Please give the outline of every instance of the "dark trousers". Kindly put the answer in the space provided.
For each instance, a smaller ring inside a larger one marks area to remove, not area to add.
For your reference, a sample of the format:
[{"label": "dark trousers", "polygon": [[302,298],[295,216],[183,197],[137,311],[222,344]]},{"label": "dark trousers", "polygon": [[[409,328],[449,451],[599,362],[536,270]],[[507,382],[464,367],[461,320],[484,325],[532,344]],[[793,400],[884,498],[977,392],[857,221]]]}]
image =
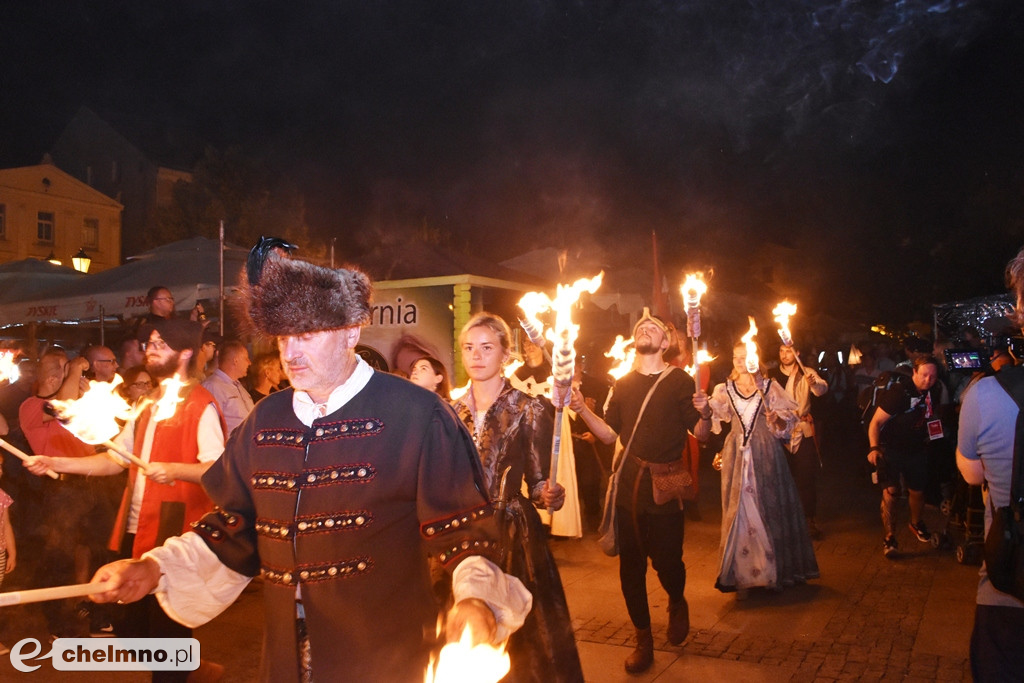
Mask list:
[{"label": "dark trousers", "polygon": [[647,562],[649,558],[662,586],[672,602],[680,600],[684,594],[686,571],[682,557],[685,519],[683,511],[667,514],[638,514],[635,526],[632,511],[620,507],[617,511],[617,528],[620,551],[620,581],[628,612],[633,625],[639,629],[649,628],[651,623],[646,584]]},{"label": "dark trousers", "polygon": [[601,521],[603,501],[601,495],[601,483],[605,476],[594,445],[589,442],[573,436],[573,448],[575,459],[578,495],[583,508],[582,517],[586,530],[598,530]]},{"label": "dark trousers", "polygon": [[1022,634],[1024,634],[1024,608],[983,605],[977,605],[970,645],[970,662],[974,683],[1004,683],[1024,681],[1024,647],[1022,647]]},{"label": "dark trousers", "polygon": [[[170,618],[164,611],[154,595],[150,594],[138,601],[124,605],[114,620],[115,633],[118,637],[129,638],[192,638],[192,630]],[[152,679],[154,683],[184,683],[188,677],[189,671],[152,671]],[[131,558],[135,534],[125,534],[121,546],[122,557]]]},{"label": "dark trousers", "polygon": [[813,437],[805,437],[801,440],[800,445],[795,453],[786,452],[788,463],[806,517],[813,519],[816,515],[816,491],[818,472],[820,468],[819,455]]}]

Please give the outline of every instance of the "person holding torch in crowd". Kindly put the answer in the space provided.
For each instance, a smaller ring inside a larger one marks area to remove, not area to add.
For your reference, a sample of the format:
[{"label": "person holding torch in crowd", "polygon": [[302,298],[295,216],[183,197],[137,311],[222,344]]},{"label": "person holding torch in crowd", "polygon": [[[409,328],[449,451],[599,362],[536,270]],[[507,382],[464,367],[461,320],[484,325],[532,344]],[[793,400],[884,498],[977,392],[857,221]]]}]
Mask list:
[{"label": "person holding torch in crowd", "polygon": [[[117,445],[125,453],[133,454],[140,465],[130,467],[120,507],[110,538],[110,549],[124,557],[139,558],[159,544],[168,536],[181,533],[214,507],[200,483],[202,476],[223,451],[225,427],[219,407],[211,394],[197,383],[184,384],[184,396],[168,396],[169,388],[160,387],[160,401],[148,402],[136,419],[129,422],[117,438]],[[200,343],[201,325],[181,318],[155,318],[140,328],[139,334],[146,356],[146,370],[156,380],[167,380],[185,376],[190,361]],[[168,617],[152,595],[143,595],[144,599],[127,606],[114,624],[117,635],[123,637],[191,637],[191,629]],[[42,475],[48,470],[87,476],[112,476],[124,471],[120,459],[102,454],[80,457],[33,456],[25,465],[33,474]],[[154,672],[154,680],[185,680],[187,672]],[[173,406],[171,416],[164,419],[160,416],[161,404]],[[217,664],[205,662],[207,673],[224,670]],[[111,419],[107,414],[97,419]]]},{"label": "person holding torch in crowd", "polygon": [[649,559],[668,598],[668,640],[675,645],[682,644],[689,631],[689,610],[685,599],[686,569],[683,560],[684,514],[682,501],[675,499],[655,503],[650,466],[678,462],[686,444],[687,432],[696,428],[700,417],[694,404],[695,382],[688,374],[667,363],[663,357],[670,344],[668,325],[645,308],[642,316],[633,328],[636,356],[634,369],[615,382],[603,419],[590,409],[578,389],[573,390],[570,407],[581,416],[593,434],[607,445],[618,441],[613,468],[620,469],[616,498],[605,505],[614,507],[614,527],[618,544],[620,582],[628,613],[636,631],[636,647],[623,663],[628,673],[641,673],[653,665],[653,640],[646,578]]},{"label": "person holding torch in crowd", "polygon": [[[788,467],[780,439],[787,439],[798,421],[796,405],[777,382],[764,378],[756,345],[752,340],[756,329],[751,318],[751,332],[733,348],[733,370],[726,382],[716,386],[711,396],[698,394],[694,401],[702,415],[709,415],[712,433],[720,433],[725,422],[732,426],[721,451],[722,503],[721,558],[716,587],[723,592],[737,592],[737,598],[744,598],[750,588],[761,587],[777,590],[818,577],[819,572],[797,492]],[[698,438],[707,438],[707,433],[697,432]]]},{"label": "person holding torch in crowd", "polygon": [[[463,364],[470,379],[468,391],[452,404],[458,416],[472,433],[485,474],[489,500],[507,521],[503,541],[506,571],[520,579],[533,594],[534,607],[520,631],[512,635],[508,649],[516,681],[583,681],[583,676],[563,588],[536,506],[558,511],[565,502],[565,488],[548,480],[554,419],[550,403],[514,388],[502,372],[511,355],[511,331],[504,319],[484,311],[473,316],[463,327],[459,339]],[[530,499],[520,494],[524,480]]]},{"label": "person holding torch in crowd", "polygon": [[816,522],[816,491],[818,471],[822,466],[811,408],[811,397],[821,397],[827,393],[829,385],[814,369],[808,368],[800,361],[799,352],[794,343],[788,327],[789,311],[795,312],[796,306],[783,301],[773,310],[780,325],[779,367],[770,370],[770,377],[781,386],[797,405],[798,424],[792,430],[789,441],[785,445],[789,467],[798,491],[806,520],[808,531],[812,538],[821,537]]}]

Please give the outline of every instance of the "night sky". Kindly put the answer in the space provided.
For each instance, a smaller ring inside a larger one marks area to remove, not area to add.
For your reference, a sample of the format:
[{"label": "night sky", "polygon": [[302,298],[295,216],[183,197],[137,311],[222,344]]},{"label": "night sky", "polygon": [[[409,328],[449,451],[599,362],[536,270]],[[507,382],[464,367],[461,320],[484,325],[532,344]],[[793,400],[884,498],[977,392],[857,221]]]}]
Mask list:
[{"label": "night sky", "polygon": [[1024,242],[1024,93],[1024,4],[1014,0],[846,2],[696,0],[691,2],[439,1],[432,0],[125,2],[46,0],[5,3],[0,35],[0,166],[36,164],[80,106],[124,117],[179,143],[183,159],[208,144],[222,149],[236,145],[297,184],[305,196],[311,230],[355,253],[379,237],[427,228],[496,261],[547,245],[595,254],[604,262],[647,262],[650,230],[657,230],[667,273],[711,265],[742,283],[746,256],[771,243],[802,249],[821,286],[804,294],[807,307],[897,322],[928,316],[929,304],[1003,291],[1002,267]]}]

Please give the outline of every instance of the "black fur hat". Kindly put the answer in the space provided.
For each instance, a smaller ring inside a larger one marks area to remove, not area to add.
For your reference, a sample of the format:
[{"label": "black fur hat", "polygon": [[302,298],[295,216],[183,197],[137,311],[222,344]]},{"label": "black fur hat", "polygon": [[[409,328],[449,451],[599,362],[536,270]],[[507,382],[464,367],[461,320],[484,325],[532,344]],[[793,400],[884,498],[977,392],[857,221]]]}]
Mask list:
[{"label": "black fur hat", "polygon": [[270,336],[286,336],[367,324],[370,317],[371,282],[366,274],[354,269],[331,269],[289,257],[286,249],[294,247],[274,238],[263,238],[253,249],[242,284],[248,316],[257,332]]}]

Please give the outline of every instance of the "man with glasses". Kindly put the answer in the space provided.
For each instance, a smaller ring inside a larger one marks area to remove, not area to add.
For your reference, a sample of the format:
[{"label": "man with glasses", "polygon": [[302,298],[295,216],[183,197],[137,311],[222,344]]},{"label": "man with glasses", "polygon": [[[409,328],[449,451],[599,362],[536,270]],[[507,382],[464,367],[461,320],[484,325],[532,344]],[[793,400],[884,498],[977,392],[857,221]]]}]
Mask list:
[{"label": "man with glasses", "polygon": [[[145,298],[145,302],[149,308],[148,312],[140,318],[136,329],[140,329],[147,324],[176,317],[174,296],[166,286],[156,285],[149,289]],[[204,329],[209,322],[202,304],[198,301],[188,315],[189,320],[200,322]]]},{"label": "man with glasses", "polygon": [[174,297],[168,288],[162,285],[158,285],[150,288],[147,293],[145,301],[149,309],[146,315],[142,317],[140,326],[153,322],[158,319],[169,319],[175,317],[175,301]]},{"label": "man with glasses", "polygon": [[[199,483],[201,477],[223,452],[226,429],[220,411],[212,395],[200,385],[186,381],[189,362],[199,345],[201,329],[198,323],[178,318],[156,320],[140,330],[147,371],[156,382],[176,376],[186,382],[179,393],[182,397],[172,417],[158,421],[155,416],[156,404],[151,402],[134,421],[128,423],[116,440],[122,449],[133,453],[148,464],[145,472],[132,464],[111,538],[111,549],[119,550],[123,556],[137,558],[163,541],[168,536],[180,534],[214,506]],[[125,637],[191,637],[191,630],[169,619],[151,595],[145,600],[131,606],[123,622],[115,625],[118,636]],[[34,474],[41,475],[48,469],[63,473],[98,475],[116,475],[124,470],[120,458],[100,454],[77,458],[34,456],[26,465]],[[158,402],[167,388],[161,387]]]},{"label": "man with glasses", "polygon": [[87,371],[89,379],[102,382],[112,382],[115,376],[118,366],[118,362],[113,351],[105,346],[94,345],[86,347],[82,354],[89,363],[89,367]]}]

